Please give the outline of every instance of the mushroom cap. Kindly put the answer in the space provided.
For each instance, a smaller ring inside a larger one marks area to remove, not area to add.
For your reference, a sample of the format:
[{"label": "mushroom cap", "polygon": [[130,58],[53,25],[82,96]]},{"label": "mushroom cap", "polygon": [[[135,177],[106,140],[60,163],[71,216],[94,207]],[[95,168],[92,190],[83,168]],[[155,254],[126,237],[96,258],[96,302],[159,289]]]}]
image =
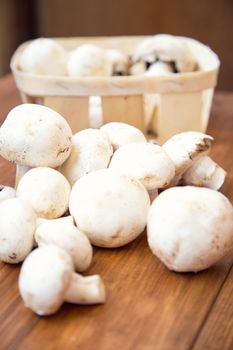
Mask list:
[{"label": "mushroom cap", "polygon": [[67,252],[59,247],[51,245],[45,245],[45,246],[35,249],[25,260],[22,266],[19,277],[19,290],[22,298],[23,298],[25,305],[31,309],[39,315],[47,315],[55,313],[59,308],[63,302],[65,297],[65,294],[69,286],[73,271],[72,259]]},{"label": "mushroom cap", "polygon": [[222,194],[216,191],[210,189],[190,186],[178,187],[171,188],[161,193],[154,201],[149,212],[147,227],[149,245],[152,251],[169,269],[180,272],[197,271],[205,269],[215,263],[233,248],[233,207],[227,198]]},{"label": "mushroom cap", "polygon": [[2,201],[7,199],[14,198],[16,196],[16,192],[14,188],[10,187],[11,186],[0,185],[0,202],[2,202]]},{"label": "mushroom cap", "polygon": [[83,44],[74,50],[70,53],[68,61],[67,66],[68,75],[73,76],[111,76],[111,63],[107,57],[106,50],[103,49],[94,45],[88,44]]},{"label": "mushroom cap", "polygon": [[45,167],[38,167],[30,170],[22,177],[18,185],[17,190],[17,197],[26,200],[33,208],[39,217],[50,219],[54,219],[59,217],[63,215],[68,208],[69,197],[71,188],[69,183],[63,175],[59,172],[53,169]]},{"label": "mushroom cap", "polygon": [[192,131],[184,132],[175,135],[163,144],[163,148],[169,156],[174,163],[176,172],[176,176],[179,176],[183,174],[197,157],[205,155],[210,151],[211,145],[212,140],[213,142],[213,137],[200,132]]},{"label": "mushroom cap", "polygon": [[67,158],[71,151],[71,144],[72,132],[67,122],[60,114],[49,108],[41,105],[31,104],[21,104],[10,111],[6,119],[0,129],[0,154],[6,159],[10,161],[31,167],[44,166],[48,166],[54,168],[60,166]]},{"label": "mushroom cap", "polygon": [[175,168],[173,163],[161,146],[150,143],[131,143],[118,148],[114,154],[110,163],[109,168],[123,175],[126,175],[134,178],[140,181],[144,185],[147,190],[151,190],[157,188],[162,188],[168,184],[172,179],[175,175]]},{"label": "mushroom cap", "polygon": [[75,183],[71,192],[69,208],[71,214],[74,218],[78,228],[87,235],[87,236],[94,245],[105,247],[117,247],[125,245],[136,238],[144,229],[146,224],[147,215],[150,205],[149,195],[143,185],[138,181],[130,177],[120,175],[109,169],[102,169],[84,176]]},{"label": "mushroom cap", "polygon": [[158,59],[165,62],[175,62],[176,68],[179,72],[188,72],[193,71],[197,68],[197,63],[190,46],[187,42],[185,38],[164,34],[159,34],[145,40],[141,42],[135,50],[133,57],[133,61],[144,60],[147,62],[152,63]]},{"label": "mushroom cap", "polygon": [[144,135],[140,130],[133,126],[125,123],[117,122],[113,122],[103,125],[100,129],[101,131],[105,133],[108,137],[112,145],[114,150],[115,150],[124,145],[129,143],[136,142],[146,142],[146,139]]},{"label": "mushroom cap", "polygon": [[183,175],[182,179],[182,183],[187,185],[191,185],[205,187],[210,188],[214,190],[218,190],[223,184],[226,176],[225,170],[215,163],[209,156],[204,156],[199,158],[195,161],[193,163]]},{"label": "mushroom cap", "polygon": [[9,263],[15,264],[23,261],[33,248],[34,234],[36,227],[36,216],[34,211],[30,205],[24,201],[20,199],[16,198],[12,198],[2,201],[0,204],[0,260]]},{"label": "mushroom cap", "polygon": [[99,130],[93,129],[85,129],[75,134],[72,139],[72,150],[70,156],[67,160],[62,166],[60,170],[73,186],[74,182],[84,175],[90,172],[104,168],[107,168],[108,165],[113,152],[112,147],[109,141],[107,136]]},{"label": "mushroom cap", "polygon": [[19,67],[22,71],[34,74],[47,75],[66,75],[66,69],[67,53],[63,47],[53,39],[45,38],[38,38],[40,39],[33,40],[25,49],[22,53],[19,60]]},{"label": "mushroom cap", "polygon": [[[93,250],[91,245],[88,239],[78,228],[74,226],[73,219],[70,215],[70,217],[63,217],[58,219],[48,220],[43,220],[41,224],[37,228],[35,234],[35,239],[39,246],[46,244],[54,244],[66,250],[71,256],[73,260],[76,271],[85,271],[90,265],[92,260]],[[71,218],[71,223],[69,219],[69,218]]]}]

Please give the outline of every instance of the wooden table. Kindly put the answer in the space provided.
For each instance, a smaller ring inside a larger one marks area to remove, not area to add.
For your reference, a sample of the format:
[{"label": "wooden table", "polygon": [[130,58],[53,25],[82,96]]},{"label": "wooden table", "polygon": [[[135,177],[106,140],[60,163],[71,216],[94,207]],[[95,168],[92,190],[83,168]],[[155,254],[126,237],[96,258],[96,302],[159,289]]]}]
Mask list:
[{"label": "wooden table", "polygon": [[[85,349],[89,350],[128,349],[152,350],[157,349],[201,349],[214,349],[218,350],[233,349],[233,258],[232,254],[213,267],[206,271],[196,274],[178,274],[168,271],[149,250],[146,241],[146,237],[144,234],[131,244],[121,249],[96,249],[92,266],[88,273],[100,273],[106,284],[108,297],[105,305],[97,306],[80,306],[65,304],[55,316],[40,318],[24,307],[18,292],[17,281],[20,266],[0,264],[0,349],[42,350],[55,349]],[[233,201],[233,94],[227,93],[218,93],[215,97],[208,133],[216,137],[212,152],[212,157],[228,171],[228,177],[221,191]],[[19,96],[11,76],[0,80],[0,116],[1,122],[11,108],[20,103]],[[0,183],[13,185],[14,169],[13,165],[0,158]]]}]

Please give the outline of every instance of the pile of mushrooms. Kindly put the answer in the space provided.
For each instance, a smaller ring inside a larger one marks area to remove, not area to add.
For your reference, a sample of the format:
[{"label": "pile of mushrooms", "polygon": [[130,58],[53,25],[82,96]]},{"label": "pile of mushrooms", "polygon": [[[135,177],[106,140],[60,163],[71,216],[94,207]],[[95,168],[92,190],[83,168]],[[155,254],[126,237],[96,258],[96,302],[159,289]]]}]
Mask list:
[{"label": "pile of mushrooms", "polygon": [[99,129],[87,129],[72,135],[69,126],[63,117],[51,109],[40,105],[24,104],[16,107],[8,115],[0,130],[0,155],[17,165],[15,189],[5,185],[0,186],[0,261],[14,264],[23,262],[19,278],[19,290],[26,306],[39,315],[49,315],[55,313],[64,301],[81,304],[95,304],[105,302],[106,296],[104,283],[99,275],[87,276],[79,275],[91,266],[93,254],[93,246],[111,248],[121,247],[133,241],[147,228],[148,243],[151,250],[169,269],[180,272],[192,271],[196,272],[207,268],[214,264],[233,248],[233,207],[227,198],[217,190],[223,185],[226,172],[209,157],[213,137],[202,133],[191,131],[178,134],[174,136],[161,146],[147,141],[141,131],[132,126],[118,122],[106,124]]}]

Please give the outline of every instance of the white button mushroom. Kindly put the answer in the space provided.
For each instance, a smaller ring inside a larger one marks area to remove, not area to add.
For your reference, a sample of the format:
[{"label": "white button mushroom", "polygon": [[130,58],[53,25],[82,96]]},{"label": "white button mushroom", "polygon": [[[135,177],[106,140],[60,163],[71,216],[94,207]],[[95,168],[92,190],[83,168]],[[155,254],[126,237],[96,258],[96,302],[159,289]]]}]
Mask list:
[{"label": "white button mushroom", "polygon": [[143,60],[148,63],[154,63],[158,59],[164,62],[174,62],[178,72],[188,72],[193,71],[197,68],[197,63],[192,51],[190,47],[184,38],[165,34],[159,34],[161,35],[156,35],[141,42],[135,50],[133,57],[133,61],[136,62],[139,60]]},{"label": "white button mushroom", "polygon": [[86,270],[90,265],[92,260],[93,250],[91,245],[87,237],[80,231],[74,225],[73,218],[70,216],[52,220],[43,220],[37,228],[35,234],[35,239],[39,246],[39,247],[45,244],[53,244],[58,246],[66,250],[71,256],[74,262],[75,270],[81,272]]},{"label": "white button mushroom", "polygon": [[[16,163],[20,177],[25,173],[27,167],[32,167],[45,166],[55,168],[61,165],[68,157],[71,151],[72,143],[71,144],[72,134],[71,130],[65,119],[59,114],[53,110],[44,106],[33,104],[22,104],[12,109],[5,120],[0,129],[0,154],[6,159]],[[23,171],[19,170],[22,166]]]},{"label": "white button mushroom", "polygon": [[45,167],[38,167],[30,170],[23,176],[18,185],[16,195],[20,198],[25,200],[30,203],[33,208],[39,217],[50,219],[54,219],[59,217],[63,215],[68,208],[69,197],[71,188],[69,183],[63,175],[59,172],[53,169]]},{"label": "white button mushroom", "polygon": [[191,185],[205,187],[210,188],[214,190],[218,190],[223,184],[226,176],[225,170],[215,163],[209,156],[204,156],[199,158],[195,161],[193,163],[183,175],[181,180],[183,184],[187,185]]},{"label": "white button mushroom", "polygon": [[76,49],[71,52],[68,60],[67,67],[68,75],[73,76],[111,76],[111,63],[107,57],[106,50],[103,49],[94,45],[88,44],[83,44]]},{"label": "white button mushroom", "polygon": [[90,172],[104,168],[107,168],[108,165],[113,152],[112,147],[109,141],[107,136],[99,130],[91,129],[85,129],[75,134],[72,139],[72,151],[70,156],[67,160],[62,166],[60,170],[73,186],[74,182],[84,175]]},{"label": "white button mushroom", "polygon": [[107,59],[111,64],[112,69],[111,70],[111,75],[116,76],[128,75],[129,58],[127,55],[120,51],[115,49],[108,49],[107,51],[106,49]]},{"label": "white button mushroom", "polygon": [[193,161],[202,156],[206,155],[210,151],[211,145],[212,140],[213,142],[213,137],[199,132],[191,131],[187,131],[189,132],[184,132],[177,134],[172,137],[167,141],[162,146],[173,162],[175,166],[176,178],[176,182],[174,179],[174,184],[180,180],[182,174],[192,165]]},{"label": "white button mushroom", "polygon": [[83,277],[75,273],[73,267],[72,260],[69,254],[64,250],[56,246],[50,245],[46,245],[36,249],[27,257],[22,266],[19,278],[19,290],[26,306],[39,315],[50,315],[57,311],[64,301],[80,304],[92,304],[103,303],[105,300],[105,288],[101,278],[97,275]]},{"label": "white button mushroom", "polygon": [[101,131],[105,133],[108,137],[112,145],[114,150],[115,150],[124,145],[128,143],[135,142],[146,142],[146,139],[144,135],[140,130],[133,126],[125,123],[117,122],[113,122],[103,125],[100,129]]},{"label": "white button mushroom", "polygon": [[187,186],[170,188],[159,195],[152,204],[149,214],[147,228],[149,245],[152,251],[169,269],[180,272],[185,272],[192,271],[196,272],[207,268],[214,264],[233,248],[233,209],[231,204],[227,198],[222,194],[216,191],[205,188]]},{"label": "white button mushroom", "polygon": [[22,200],[17,198],[12,198],[2,201],[0,204],[0,260],[9,263],[15,264],[20,262],[24,260],[27,255],[29,254],[33,247],[34,232],[36,228],[36,215],[32,208],[29,204]]},{"label": "white button mushroom", "polygon": [[147,190],[152,190],[157,188],[162,188],[168,185],[175,175],[175,167],[172,161],[161,146],[150,143],[131,143],[121,147],[115,151],[109,166],[110,169],[119,173],[125,175],[132,177],[140,181],[144,185]]},{"label": "white button mushroom", "polygon": [[16,192],[14,188],[10,187],[11,186],[0,185],[0,202],[2,202],[2,201],[7,199],[14,198],[16,196]]},{"label": "white button mushroom", "polygon": [[143,185],[138,181],[130,177],[120,175],[109,169],[103,169],[91,173],[80,178],[74,185],[71,192],[69,207],[71,215],[74,217],[77,227],[84,232],[94,245],[105,247],[117,247],[125,245],[135,239],[145,228],[150,202],[149,196]]},{"label": "white button mushroom", "polygon": [[47,75],[66,75],[66,68],[67,54],[64,48],[58,43],[55,40],[47,38],[40,38],[35,40],[34,40],[25,48],[20,57],[19,62],[19,67],[22,71],[34,74]]}]

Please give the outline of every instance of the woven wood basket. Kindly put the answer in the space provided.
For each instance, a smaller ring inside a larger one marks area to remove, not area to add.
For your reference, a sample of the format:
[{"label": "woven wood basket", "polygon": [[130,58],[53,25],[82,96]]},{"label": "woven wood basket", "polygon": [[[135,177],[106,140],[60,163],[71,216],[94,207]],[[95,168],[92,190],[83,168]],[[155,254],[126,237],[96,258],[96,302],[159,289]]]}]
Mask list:
[{"label": "woven wood basket", "polygon": [[[214,88],[216,84],[220,62],[216,54],[206,46],[193,39],[185,38],[192,48],[198,62],[200,70],[189,73],[179,73],[166,76],[140,76],[86,77],[50,76],[30,74],[20,71],[18,64],[20,55],[29,42],[22,44],[16,51],[11,60],[11,68],[23,102],[43,104],[56,110],[66,118],[74,133],[82,129],[90,127],[90,101],[92,96],[100,96],[101,106],[102,122],[120,121],[128,123],[140,128],[143,132],[147,132],[147,125],[148,113],[153,114],[152,121],[152,129],[159,141],[163,142],[176,133],[189,130],[205,131],[208,123]],[[137,36],[130,37],[106,37],[72,38],[59,38],[55,39],[69,51],[84,43],[91,43],[102,47],[119,49],[128,54],[132,54],[133,50],[140,42],[149,37]]]}]

